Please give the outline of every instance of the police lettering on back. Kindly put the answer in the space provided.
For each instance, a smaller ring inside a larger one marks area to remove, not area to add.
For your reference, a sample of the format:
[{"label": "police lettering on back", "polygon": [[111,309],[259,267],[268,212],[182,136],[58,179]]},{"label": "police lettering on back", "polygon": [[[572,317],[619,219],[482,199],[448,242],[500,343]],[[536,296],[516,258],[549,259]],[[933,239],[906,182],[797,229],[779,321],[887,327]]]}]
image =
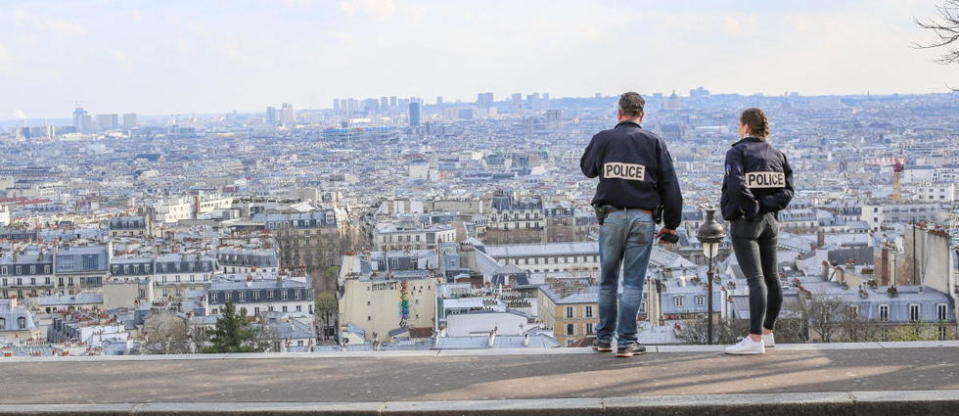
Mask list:
[{"label": "police lettering on back", "polygon": [[645,180],[645,165],[616,162],[608,162],[603,164],[603,178],[616,178],[628,180],[634,180],[641,181]]},{"label": "police lettering on back", "polygon": [[747,172],[746,175],[747,188],[784,188],[786,185],[786,180],[784,172],[774,172],[764,171],[762,172]]}]

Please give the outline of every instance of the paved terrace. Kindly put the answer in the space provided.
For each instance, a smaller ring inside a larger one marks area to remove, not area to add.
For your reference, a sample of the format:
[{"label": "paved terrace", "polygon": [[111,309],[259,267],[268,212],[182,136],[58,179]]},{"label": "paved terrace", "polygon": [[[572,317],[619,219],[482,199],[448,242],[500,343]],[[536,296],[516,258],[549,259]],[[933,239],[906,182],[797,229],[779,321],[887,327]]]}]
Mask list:
[{"label": "paved terrace", "polygon": [[764,356],[736,357],[722,355],[720,346],[652,346],[650,353],[627,360],[582,349],[483,351],[425,351],[369,353],[309,353],[159,356],[24,358],[0,358],[0,414],[126,415],[135,414],[257,414],[516,414],[584,414],[691,414],[810,414],[911,415],[959,414],[959,341],[933,342],[781,345]]}]

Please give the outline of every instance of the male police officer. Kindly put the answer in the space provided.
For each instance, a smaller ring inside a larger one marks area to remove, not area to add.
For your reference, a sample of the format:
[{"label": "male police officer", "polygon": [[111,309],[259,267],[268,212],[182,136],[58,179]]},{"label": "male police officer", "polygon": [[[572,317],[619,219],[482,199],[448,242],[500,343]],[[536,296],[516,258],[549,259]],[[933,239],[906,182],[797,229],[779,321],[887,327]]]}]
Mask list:
[{"label": "male police officer", "polygon": [[[637,343],[637,314],[642,295],[655,234],[667,243],[677,241],[675,230],[681,222],[682,198],[677,178],[665,142],[657,135],[641,127],[639,123],[643,120],[645,100],[637,93],[628,91],[619,98],[618,123],[613,129],[601,131],[592,138],[581,159],[581,169],[588,178],[601,177],[592,203],[600,222],[599,250],[601,261],[601,282],[599,296],[599,324],[596,328],[595,351],[612,352],[611,342],[615,330],[617,337],[617,357],[628,357],[645,352],[645,348]],[[664,228],[656,234],[656,218],[660,208],[665,222]],[[623,278],[623,290],[617,306],[617,296],[621,266]]]}]

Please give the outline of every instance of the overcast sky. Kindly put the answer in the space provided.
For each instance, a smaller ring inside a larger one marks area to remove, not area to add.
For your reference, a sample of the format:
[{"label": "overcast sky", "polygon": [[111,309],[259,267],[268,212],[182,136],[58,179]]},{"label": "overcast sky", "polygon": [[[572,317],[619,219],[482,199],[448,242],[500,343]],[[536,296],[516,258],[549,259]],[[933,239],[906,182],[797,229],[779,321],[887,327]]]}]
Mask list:
[{"label": "overcast sky", "polygon": [[88,1],[0,0],[0,119],[69,116],[76,101],[93,113],[132,112],[154,114],[260,111],[267,106],[289,101],[297,108],[329,108],[334,97],[419,96],[432,103],[436,96],[473,101],[479,91],[493,91],[498,100],[513,92],[549,92],[553,97],[619,93],[625,90],[653,92],[685,91],[701,85],[715,92],[780,94],[792,90],[808,95],[841,93],[941,92],[959,83],[959,66],[943,66],[932,62],[938,52],[913,50],[909,44],[930,38],[912,23],[914,17],[934,17],[936,0],[829,0],[683,1],[445,0],[129,1]]}]

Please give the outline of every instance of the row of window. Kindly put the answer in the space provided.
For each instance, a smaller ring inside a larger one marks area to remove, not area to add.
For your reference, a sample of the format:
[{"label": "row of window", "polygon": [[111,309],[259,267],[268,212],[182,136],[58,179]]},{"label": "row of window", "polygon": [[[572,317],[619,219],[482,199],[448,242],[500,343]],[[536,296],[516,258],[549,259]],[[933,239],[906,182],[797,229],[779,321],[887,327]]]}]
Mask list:
[{"label": "row of window", "polygon": [[[239,314],[243,316],[249,316],[247,307],[240,307],[239,310]],[[253,307],[253,316],[258,316],[261,312],[261,307]],[[303,311],[302,305],[295,305],[294,311],[299,312]],[[289,307],[285,305],[281,307],[281,312],[289,312]],[[313,306],[308,304],[308,313],[313,315]],[[266,311],[271,312],[275,311],[274,306],[268,306]],[[216,314],[220,311],[216,308],[211,309],[212,314]]]},{"label": "row of window", "polygon": [[[674,306],[679,307],[685,307],[685,300],[686,296],[676,296],[673,298]],[[698,307],[706,304],[706,299],[704,295],[698,295],[694,297],[695,303]]]},{"label": "row of window", "polygon": [[[577,336],[576,326],[575,324],[566,324],[566,336]],[[581,335],[589,336],[594,334],[594,323],[585,323],[585,332]]]},{"label": "row of window", "polygon": [[[917,322],[921,321],[921,305],[917,304],[911,304],[908,306],[909,314],[909,321],[913,322]],[[890,319],[890,305],[879,305],[878,308],[880,322],[888,322]],[[937,321],[946,321],[948,318],[948,305],[944,304],[937,304]],[[853,315],[858,317],[858,306],[851,306],[850,310]]]},{"label": "row of window", "polygon": [[[25,317],[18,317],[16,321],[17,321],[17,329],[18,329],[22,330],[27,328],[27,321]],[[6,319],[2,317],[0,317],[0,329],[6,329]]]},{"label": "row of window", "polygon": [[[598,258],[597,254],[592,256],[570,256],[560,257],[556,256],[552,257],[542,257],[542,264],[568,264],[573,263],[594,262],[592,263],[598,262]],[[534,265],[540,264],[541,257],[525,257],[523,258],[505,258],[506,264],[525,265],[535,264]],[[530,262],[532,258],[532,263]]]},{"label": "row of window", "polygon": [[[507,231],[511,229],[541,229],[543,228],[542,224],[538,223],[527,222],[525,223],[517,223],[511,228],[508,223],[503,223],[502,230]],[[494,225],[493,228],[497,228]]]},{"label": "row of window", "polygon": [[27,275],[40,274],[50,274],[52,271],[52,265],[48,264],[39,265],[35,264],[31,265],[0,266],[0,275],[9,275],[11,270],[13,271],[13,275],[20,275],[29,274]]},{"label": "row of window", "polygon": [[[48,286],[52,285],[52,278],[48,276],[43,278],[43,285],[39,284],[38,278],[34,277],[29,278],[29,284],[25,285],[25,278],[4,278],[0,279],[0,287],[12,287],[35,286]],[[72,277],[66,278],[58,277],[58,286],[74,286],[74,278]]]},{"label": "row of window", "polygon": [[[593,306],[587,304],[584,308],[584,318],[593,318],[594,316],[593,310]],[[576,318],[575,313],[575,308],[572,306],[567,306],[565,315],[567,319],[571,319]]]},{"label": "row of window", "polygon": [[302,289],[289,289],[285,290],[281,289],[268,290],[264,289],[262,290],[255,290],[233,291],[229,292],[221,291],[214,291],[210,293],[210,299],[220,303],[224,303],[228,300],[235,302],[256,302],[262,300],[272,300],[276,299],[283,300],[302,300],[306,298],[306,290]]}]

